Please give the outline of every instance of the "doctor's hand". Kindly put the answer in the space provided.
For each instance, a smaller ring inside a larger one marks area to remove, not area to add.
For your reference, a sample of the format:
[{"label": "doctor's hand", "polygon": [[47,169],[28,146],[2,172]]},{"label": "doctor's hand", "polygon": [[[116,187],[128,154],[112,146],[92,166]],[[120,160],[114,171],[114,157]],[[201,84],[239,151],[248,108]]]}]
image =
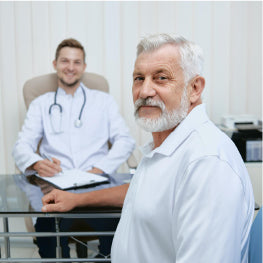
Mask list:
[{"label": "doctor's hand", "polygon": [[92,169],[88,171],[89,173],[102,174],[104,173],[101,169],[94,167]]},{"label": "doctor's hand", "polygon": [[77,194],[72,193],[55,189],[48,194],[45,195],[42,199],[43,206],[41,210],[43,211],[41,212],[65,212],[71,210],[76,207],[77,202],[74,200],[77,198]]},{"label": "doctor's hand", "polygon": [[61,161],[55,158],[52,158],[53,162],[47,159],[41,160],[33,164],[33,169],[38,172],[38,174],[42,177],[51,177],[58,173],[62,171],[62,169],[60,166]]}]

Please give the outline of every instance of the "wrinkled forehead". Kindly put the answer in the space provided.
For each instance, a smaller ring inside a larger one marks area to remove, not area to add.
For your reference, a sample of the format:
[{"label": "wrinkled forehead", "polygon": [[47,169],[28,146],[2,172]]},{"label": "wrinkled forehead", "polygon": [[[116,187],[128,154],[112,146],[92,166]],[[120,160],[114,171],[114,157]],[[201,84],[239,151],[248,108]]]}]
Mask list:
[{"label": "wrinkled forehead", "polygon": [[155,49],[142,52],[137,58],[134,65],[134,71],[137,71],[144,67],[149,66],[153,67],[151,66],[157,65],[155,66],[168,65],[175,67],[180,67],[181,63],[181,55],[180,57],[179,47],[171,44],[167,44]]}]

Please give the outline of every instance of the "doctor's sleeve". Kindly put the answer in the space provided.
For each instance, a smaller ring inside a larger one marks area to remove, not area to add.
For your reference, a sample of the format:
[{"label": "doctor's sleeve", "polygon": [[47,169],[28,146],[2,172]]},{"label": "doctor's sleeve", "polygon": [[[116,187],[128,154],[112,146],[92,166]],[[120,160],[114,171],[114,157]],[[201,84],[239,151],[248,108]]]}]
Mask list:
[{"label": "doctor's sleeve", "polygon": [[110,96],[107,107],[108,121],[108,125],[109,139],[112,145],[112,146],[108,153],[105,157],[95,164],[95,166],[101,169],[105,172],[110,174],[114,172],[124,162],[128,159],[135,147],[135,143],[134,139],[130,136],[129,130],[124,120],[119,112],[118,107],[116,103]]},{"label": "doctor's sleeve", "polygon": [[244,231],[244,224],[249,229],[249,222],[245,222],[246,215],[250,211],[246,202],[241,182],[239,177],[225,161],[220,160],[214,156],[209,156],[190,164],[185,173],[179,190],[176,194],[174,210],[173,240],[176,253],[176,263],[223,263],[241,263],[241,255],[247,248],[247,244],[242,244],[242,240],[247,239],[242,235],[247,235],[248,231]]},{"label": "doctor's sleeve", "polygon": [[17,166],[21,172],[27,175],[35,173],[35,171],[31,171],[26,169],[34,163],[38,161],[43,159],[39,155],[35,153],[37,149],[38,144],[40,140],[43,136],[43,125],[41,111],[41,107],[38,99],[35,99],[30,105],[28,110],[26,116],[24,123],[21,130],[18,135],[18,138],[14,146],[12,154],[14,158],[15,162]]}]

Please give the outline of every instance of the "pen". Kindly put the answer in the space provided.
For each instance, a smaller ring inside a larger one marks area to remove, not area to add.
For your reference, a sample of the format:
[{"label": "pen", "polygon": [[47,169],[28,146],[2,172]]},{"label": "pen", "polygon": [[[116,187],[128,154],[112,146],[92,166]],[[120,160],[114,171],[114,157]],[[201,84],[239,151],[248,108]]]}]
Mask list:
[{"label": "pen", "polygon": [[47,155],[44,153],[41,155],[46,159],[47,159],[53,163],[53,162],[52,158]]},{"label": "pen", "polygon": [[[53,163],[53,161],[51,157],[44,153],[42,153],[42,156],[46,159],[47,159]],[[61,173],[63,173],[62,167],[61,169]]]}]

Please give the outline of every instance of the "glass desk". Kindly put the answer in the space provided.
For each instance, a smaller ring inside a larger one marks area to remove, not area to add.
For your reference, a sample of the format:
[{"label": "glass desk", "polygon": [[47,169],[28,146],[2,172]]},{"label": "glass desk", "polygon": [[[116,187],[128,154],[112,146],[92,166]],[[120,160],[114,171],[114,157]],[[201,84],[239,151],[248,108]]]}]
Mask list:
[{"label": "glass desk", "polygon": [[[61,259],[60,236],[103,236],[114,235],[114,232],[59,232],[59,222],[59,218],[119,218],[121,213],[121,208],[111,207],[90,207],[78,208],[68,212],[62,213],[57,212],[51,213],[45,213],[41,212],[42,203],[41,200],[44,192],[48,192],[52,186],[37,177],[33,176],[26,178],[24,175],[18,174],[12,175],[0,175],[0,216],[3,220],[3,230],[0,234],[4,239],[5,258],[0,258],[0,262],[84,262],[110,262],[110,259],[99,259],[79,258]],[[57,259],[23,258],[11,258],[10,251],[10,237],[33,237],[36,236],[56,236],[57,240]],[[9,232],[9,218],[13,217],[54,217],[56,222],[56,233],[34,232]],[[132,175],[128,174],[115,174],[111,176],[109,183],[99,185],[91,187],[75,189],[68,191],[77,193],[97,190],[116,186],[127,183],[131,180]]]}]

